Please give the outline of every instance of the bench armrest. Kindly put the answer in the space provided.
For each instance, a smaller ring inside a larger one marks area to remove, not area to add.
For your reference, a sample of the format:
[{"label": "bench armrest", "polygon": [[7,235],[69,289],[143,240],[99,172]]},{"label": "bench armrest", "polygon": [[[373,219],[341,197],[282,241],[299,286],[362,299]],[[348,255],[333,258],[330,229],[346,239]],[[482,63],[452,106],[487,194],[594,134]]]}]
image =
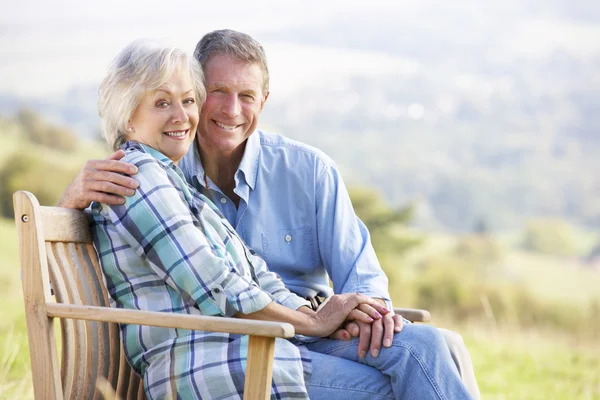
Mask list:
[{"label": "bench armrest", "polygon": [[405,308],[394,308],[394,313],[402,315],[406,319],[412,322],[427,322],[431,321],[431,316],[429,311],[421,309]]},{"label": "bench armrest", "polygon": [[115,308],[57,303],[46,303],[48,317],[65,318],[118,323],[142,325],[216,332],[221,332],[259,336],[290,338],[294,336],[295,331],[292,325],[288,323],[240,319],[234,318],[205,316],[173,313],[122,309]]}]

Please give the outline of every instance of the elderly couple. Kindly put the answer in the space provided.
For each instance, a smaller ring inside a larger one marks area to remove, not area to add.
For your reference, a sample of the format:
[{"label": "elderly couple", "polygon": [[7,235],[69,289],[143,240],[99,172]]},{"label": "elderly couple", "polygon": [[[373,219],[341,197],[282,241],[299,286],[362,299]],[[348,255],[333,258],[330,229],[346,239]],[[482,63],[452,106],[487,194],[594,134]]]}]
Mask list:
[{"label": "elderly couple", "polygon": [[[105,160],[90,160],[66,191],[58,205],[81,209],[92,203],[94,241],[111,296],[117,307],[287,322],[294,326],[297,334],[293,340],[276,339],[272,398],[355,399],[463,399],[480,397],[468,352],[458,334],[426,325],[412,324],[393,314],[385,276],[374,253],[367,229],[355,214],[338,170],[327,156],[312,147],[257,129],[258,120],[269,94],[269,75],[263,47],[249,35],[227,29],[205,34],[196,47],[193,58],[177,48],[155,42],[135,41],[119,53],[99,89],[99,107],[104,137],[116,152]],[[125,325],[120,328],[126,355],[133,368],[143,377],[147,398],[218,399],[240,398],[243,393],[247,336]],[[318,309],[308,299],[329,298]]]}]

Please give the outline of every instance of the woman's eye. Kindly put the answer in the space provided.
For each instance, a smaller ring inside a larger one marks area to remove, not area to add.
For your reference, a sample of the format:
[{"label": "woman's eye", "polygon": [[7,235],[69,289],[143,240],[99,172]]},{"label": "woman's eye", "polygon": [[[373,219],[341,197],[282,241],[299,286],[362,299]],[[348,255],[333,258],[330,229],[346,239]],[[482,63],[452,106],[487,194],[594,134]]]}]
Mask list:
[{"label": "woman's eye", "polygon": [[188,98],[184,100],[184,104],[193,104],[195,103],[195,99],[193,98]]},{"label": "woman's eye", "polygon": [[168,102],[163,100],[164,101],[159,101],[156,103],[156,107],[163,108],[168,106],[169,104]]}]

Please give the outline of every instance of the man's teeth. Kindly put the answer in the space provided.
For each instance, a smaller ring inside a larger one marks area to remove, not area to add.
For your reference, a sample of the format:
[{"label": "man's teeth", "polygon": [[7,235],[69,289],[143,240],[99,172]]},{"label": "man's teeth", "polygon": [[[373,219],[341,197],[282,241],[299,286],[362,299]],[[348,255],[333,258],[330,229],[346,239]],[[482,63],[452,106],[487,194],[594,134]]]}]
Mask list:
[{"label": "man's teeth", "polygon": [[173,137],[182,137],[186,135],[188,131],[189,130],[185,130],[183,131],[177,131],[165,132],[166,135]]},{"label": "man's teeth", "polygon": [[234,125],[226,125],[216,121],[215,122],[220,128],[228,130],[233,130],[238,126]]}]

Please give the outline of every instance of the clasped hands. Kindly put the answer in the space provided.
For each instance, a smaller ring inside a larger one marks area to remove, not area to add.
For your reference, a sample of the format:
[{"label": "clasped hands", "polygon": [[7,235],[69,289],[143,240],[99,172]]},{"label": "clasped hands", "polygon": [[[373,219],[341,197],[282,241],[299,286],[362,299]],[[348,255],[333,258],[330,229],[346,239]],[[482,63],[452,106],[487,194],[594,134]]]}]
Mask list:
[{"label": "clasped hands", "polygon": [[[381,315],[377,319],[377,313],[372,306],[366,303],[362,303],[355,308],[348,316],[346,320],[339,329],[332,334],[329,338],[340,340],[350,340],[355,337],[359,337],[358,354],[360,358],[364,358],[368,350],[373,357],[378,357],[381,347],[391,347],[394,334],[403,330],[404,321],[401,315],[396,314],[392,311]],[[381,299],[372,299],[384,306],[385,302]],[[365,322],[365,315],[370,316],[371,322]]]}]

